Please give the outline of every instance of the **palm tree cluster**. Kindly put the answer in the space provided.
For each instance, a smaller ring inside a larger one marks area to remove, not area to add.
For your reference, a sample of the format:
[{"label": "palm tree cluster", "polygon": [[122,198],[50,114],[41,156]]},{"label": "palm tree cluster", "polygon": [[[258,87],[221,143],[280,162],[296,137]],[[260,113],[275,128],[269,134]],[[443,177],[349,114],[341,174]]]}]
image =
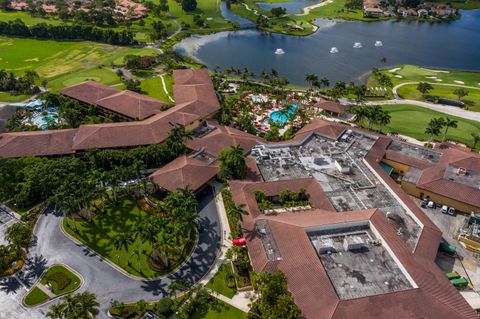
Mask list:
[{"label": "palm tree cluster", "polygon": [[[163,201],[158,203],[158,213],[154,215],[150,215],[140,218],[135,225],[134,232],[124,232],[113,238],[112,243],[117,252],[117,260],[119,257],[119,253],[123,250],[128,264],[130,264],[131,253],[137,256],[138,270],[141,274],[141,256],[146,253],[145,243],[149,243],[153,249],[153,253],[150,256],[156,268],[166,269],[182,260],[184,255],[184,250],[192,239],[192,233],[196,228],[198,216],[196,210],[197,202],[192,191],[188,189],[179,189],[178,191],[169,193]],[[131,246],[138,238],[141,245],[132,251]]]},{"label": "palm tree cluster", "polygon": [[98,309],[99,305],[94,294],[88,292],[84,292],[84,293],[72,295],[67,295],[61,303],[53,304],[50,308],[46,316],[51,319],[83,319],[94,318],[98,315],[99,311]]},{"label": "palm tree cluster", "polygon": [[247,169],[244,152],[242,148],[238,145],[228,148],[223,149],[219,154],[218,159],[220,163],[220,168],[218,174],[219,178],[223,180],[236,179],[244,179],[247,173]]},{"label": "palm tree cluster", "polygon": [[40,91],[39,87],[35,85],[35,80],[39,79],[38,74],[34,71],[29,70],[25,72],[24,76],[18,77],[12,72],[7,73],[4,69],[0,69],[0,91],[17,93],[20,94],[29,94],[29,95],[38,93]]},{"label": "palm tree cluster", "polygon": [[449,128],[457,128],[458,126],[458,121],[447,117],[445,118],[441,117],[439,118],[435,118],[431,119],[425,131],[425,134],[429,135],[429,143],[433,142],[434,137],[438,136],[441,132],[443,128],[445,129],[443,134],[442,141],[442,142],[445,141],[448,133]]},{"label": "palm tree cluster", "polygon": [[389,124],[391,119],[389,112],[383,109],[379,106],[365,106],[359,105],[351,108],[351,113],[355,114],[357,123],[363,124],[365,122],[367,123],[367,127],[371,130],[374,125],[381,127]]},{"label": "palm tree cluster", "polygon": [[304,80],[312,87],[319,89],[323,87],[327,88],[328,87],[330,86],[330,82],[328,78],[324,77],[320,79],[319,79],[317,75],[313,73],[308,73],[307,75],[306,73]]},{"label": "palm tree cluster", "polygon": [[392,86],[393,88],[393,83],[390,77],[386,74],[380,71],[378,68],[374,67],[373,69],[372,67],[372,74],[375,78],[378,83],[379,84],[383,86],[391,88]]}]

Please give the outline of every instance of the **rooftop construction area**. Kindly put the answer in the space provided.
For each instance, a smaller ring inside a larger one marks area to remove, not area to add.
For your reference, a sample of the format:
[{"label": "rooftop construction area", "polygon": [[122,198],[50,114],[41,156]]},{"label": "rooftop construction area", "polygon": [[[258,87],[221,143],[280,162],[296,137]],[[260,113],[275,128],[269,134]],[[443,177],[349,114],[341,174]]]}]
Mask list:
[{"label": "rooftop construction area", "polygon": [[370,228],[367,222],[354,225],[345,225],[334,228],[321,228],[307,233],[338,296],[342,300],[369,296],[405,290],[414,287],[390,253]]},{"label": "rooftop construction area", "polygon": [[252,150],[252,154],[256,159],[258,167],[265,181],[285,180],[310,177],[315,177],[332,204],[338,212],[377,208],[388,215],[395,224],[398,233],[412,250],[414,249],[421,231],[421,225],[415,221],[393,194],[371,170],[365,163],[363,159],[376,141],[376,137],[347,129],[337,140],[314,134],[299,143],[266,145],[259,144]]}]

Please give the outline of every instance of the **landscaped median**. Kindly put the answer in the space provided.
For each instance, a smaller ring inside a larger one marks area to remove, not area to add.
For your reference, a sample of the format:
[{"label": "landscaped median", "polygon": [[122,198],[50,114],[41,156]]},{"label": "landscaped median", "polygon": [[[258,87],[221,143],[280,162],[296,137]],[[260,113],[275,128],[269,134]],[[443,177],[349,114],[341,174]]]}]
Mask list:
[{"label": "landscaped median", "polygon": [[39,281],[24,298],[23,303],[25,306],[30,307],[42,304],[52,299],[72,292],[78,289],[82,283],[80,276],[66,266],[64,265],[54,265],[47,270],[41,277]]},{"label": "landscaped median", "polygon": [[[108,260],[112,264],[119,269],[138,278],[153,278],[165,275],[174,271],[187,260],[194,248],[197,237],[197,232],[194,226],[197,214],[194,210],[190,212],[189,224],[185,223],[187,214],[182,214],[182,218],[171,213],[174,209],[166,211],[161,211],[157,208],[140,207],[139,204],[145,205],[145,201],[140,200],[137,202],[128,196],[120,199],[113,203],[106,201],[104,210],[95,214],[90,220],[71,216],[64,218],[62,226],[65,232]],[[170,229],[174,226],[178,226],[176,234]],[[178,193],[171,193],[170,199]]]}]

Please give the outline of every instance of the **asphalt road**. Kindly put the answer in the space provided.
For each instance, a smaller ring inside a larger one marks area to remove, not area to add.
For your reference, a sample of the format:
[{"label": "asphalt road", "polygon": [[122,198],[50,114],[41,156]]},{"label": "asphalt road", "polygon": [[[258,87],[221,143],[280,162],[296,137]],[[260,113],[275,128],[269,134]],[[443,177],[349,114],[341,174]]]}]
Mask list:
[{"label": "asphalt road", "polygon": [[[40,217],[35,230],[36,242],[29,252],[29,263],[23,272],[20,282],[13,277],[0,281],[0,291],[21,302],[26,290],[24,289],[34,284],[37,278],[51,265],[57,263],[65,263],[83,276],[84,283],[79,292],[88,291],[96,294],[98,300],[101,305],[101,312],[97,318],[108,318],[106,312],[110,305],[111,299],[126,302],[142,299],[147,300],[157,300],[166,295],[167,287],[171,281],[181,278],[186,278],[192,282],[197,282],[206,274],[216,258],[220,248],[221,233],[219,219],[210,187],[199,195],[199,220],[202,230],[199,234],[198,242],[189,260],[176,272],[167,276],[154,280],[136,280],[121,273],[102,260],[99,256],[92,253],[68,238],[60,229],[61,216],[53,211],[48,211]],[[51,304],[47,304],[37,309],[46,313]],[[23,319],[31,316],[22,316]]]}]

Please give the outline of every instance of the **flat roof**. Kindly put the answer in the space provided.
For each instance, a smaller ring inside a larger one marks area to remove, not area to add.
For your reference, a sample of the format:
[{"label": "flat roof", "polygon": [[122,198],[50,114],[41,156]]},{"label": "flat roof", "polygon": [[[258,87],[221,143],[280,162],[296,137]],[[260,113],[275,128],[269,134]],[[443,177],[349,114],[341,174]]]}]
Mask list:
[{"label": "flat roof", "polygon": [[399,233],[409,247],[414,250],[423,226],[415,220],[396,197],[369,168],[364,162],[364,158],[377,140],[378,137],[354,131],[346,132],[337,140],[314,134],[302,142],[268,145],[259,145],[251,151],[256,160],[264,181],[288,180],[314,177],[318,182],[331,203],[338,212],[377,208],[385,213],[390,212],[393,217],[392,221],[396,226]]},{"label": "flat roof", "polygon": [[[371,230],[367,223],[353,227],[339,227],[325,231],[312,231],[307,233],[314,247],[318,243],[326,243],[327,246],[331,246],[333,250],[316,251],[339,298],[343,300],[401,291],[414,288],[404,272],[401,265],[395,261],[391,253],[385,248],[382,239]],[[349,240],[360,244],[354,249],[348,249],[345,244]]]}]

